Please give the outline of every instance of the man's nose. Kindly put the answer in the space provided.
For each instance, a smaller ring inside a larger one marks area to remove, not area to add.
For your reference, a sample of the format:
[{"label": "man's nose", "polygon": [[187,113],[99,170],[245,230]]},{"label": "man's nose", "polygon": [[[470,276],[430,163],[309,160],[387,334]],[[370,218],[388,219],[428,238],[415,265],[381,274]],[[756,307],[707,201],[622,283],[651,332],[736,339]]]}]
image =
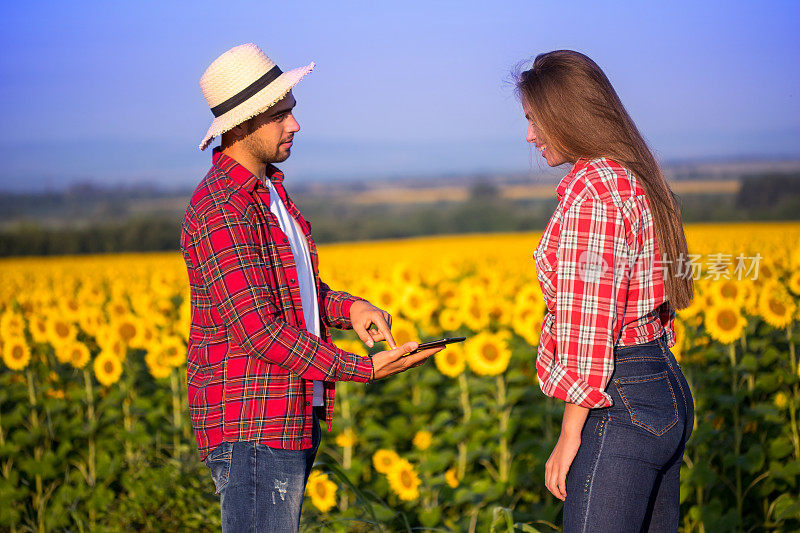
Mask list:
[{"label": "man's nose", "polygon": [[294,133],[300,130],[300,126],[299,124],[293,115],[290,115],[288,121],[287,119],[286,127],[287,131],[291,133]]}]

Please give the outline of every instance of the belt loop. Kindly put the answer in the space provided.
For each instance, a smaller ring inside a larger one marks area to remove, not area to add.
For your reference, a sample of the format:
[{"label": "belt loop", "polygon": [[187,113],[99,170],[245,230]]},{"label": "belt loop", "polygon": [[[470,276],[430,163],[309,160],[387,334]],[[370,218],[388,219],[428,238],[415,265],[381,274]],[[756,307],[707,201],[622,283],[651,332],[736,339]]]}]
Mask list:
[{"label": "belt loop", "polygon": [[663,354],[665,355],[667,351],[665,337],[665,331],[660,337],[659,335],[658,342],[659,346],[661,349]]}]

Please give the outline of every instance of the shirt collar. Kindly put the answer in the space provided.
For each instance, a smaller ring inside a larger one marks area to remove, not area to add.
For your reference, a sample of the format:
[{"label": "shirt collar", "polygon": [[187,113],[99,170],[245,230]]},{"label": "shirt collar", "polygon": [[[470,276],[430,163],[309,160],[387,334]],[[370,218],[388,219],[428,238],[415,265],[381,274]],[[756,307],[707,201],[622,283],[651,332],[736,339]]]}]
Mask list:
[{"label": "shirt collar", "polygon": [[561,201],[566,191],[574,180],[580,170],[582,170],[588,163],[588,159],[584,158],[579,158],[570,171],[559,183],[556,189],[557,199]]},{"label": "shirt collar", "polygon": [[[219,168],[233,181],[239,186],[251,193],[260,184],[260,180],[247,169],[222,151],[220,147],[216,147],[213,151],[212,156],[212,164]],[[271,181],[277,183],[282,183],[284,176],[282,172],[276,167],[270,163],[266,168],[266,177]]]}]

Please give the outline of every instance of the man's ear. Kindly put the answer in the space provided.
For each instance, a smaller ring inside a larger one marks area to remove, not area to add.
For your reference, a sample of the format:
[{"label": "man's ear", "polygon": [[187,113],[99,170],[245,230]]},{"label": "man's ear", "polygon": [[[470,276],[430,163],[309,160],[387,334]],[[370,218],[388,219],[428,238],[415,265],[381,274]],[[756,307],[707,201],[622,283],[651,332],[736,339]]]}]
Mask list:
[{"label": "man's ear", "polygon": [[245,122],[237,125],[230,130],[229,131],[234,140],[236,141],[240,140],[248,134],[248,129],[247,120]]}]

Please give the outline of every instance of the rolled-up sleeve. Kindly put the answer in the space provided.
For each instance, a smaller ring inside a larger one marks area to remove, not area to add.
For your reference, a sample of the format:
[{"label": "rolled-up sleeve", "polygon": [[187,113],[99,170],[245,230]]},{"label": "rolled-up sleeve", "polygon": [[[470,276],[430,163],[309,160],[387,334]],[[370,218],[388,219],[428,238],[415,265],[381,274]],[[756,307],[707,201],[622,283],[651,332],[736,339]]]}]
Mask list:
[{"label": "rolled-up sleeve", "polygon": [[563,213],[557,248],[557,291],[555,315],[555,355],[546,371],[547,378],[539,384],[545,394],[589,408],[607,407],[613,403],[605,389],[614,368],[614,345],[622,324],[618,302],[624,301],[627,284],[628,247],[625,227],[621,211],[613,205],[591,197],[577,200]]},{"label": "rolled-up sleeve", "polygon": [[[195,229],[194,241],[195,261],[203,282],[208,288],[233,341],[238,344],[250,355],[284,367],[305,379],[332,381],[369,381],[372,374],[372,363],[370,357],[362,357],[343,351],[313,335],[286,322],[274,302],[271,289],[267,282],[271,267],[266,261],[256,240],[253,228],[244,215],[231,206],[223,204],[206,214]],[[340,300],[338,310],[342,310],[346,303]]]}]

